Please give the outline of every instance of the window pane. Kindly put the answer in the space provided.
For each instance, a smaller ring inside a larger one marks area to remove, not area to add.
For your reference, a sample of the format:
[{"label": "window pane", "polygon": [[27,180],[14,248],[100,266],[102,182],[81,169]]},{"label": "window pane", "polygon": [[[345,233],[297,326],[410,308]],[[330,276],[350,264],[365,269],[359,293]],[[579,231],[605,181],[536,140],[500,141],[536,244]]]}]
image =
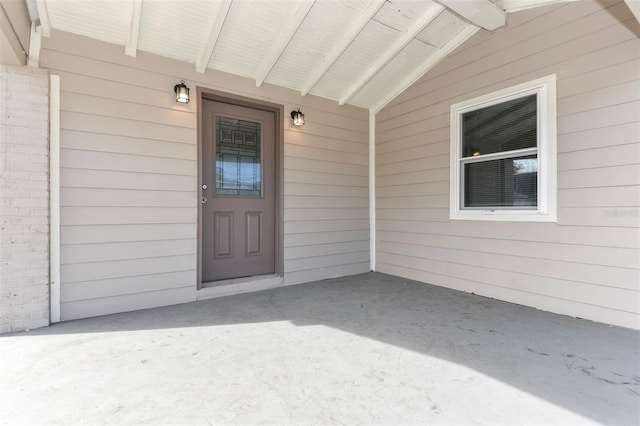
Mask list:
[{"label": "window pane", "polygon": [[483,208],[518,207],[526,209],[537,209],[537,184],[538,162],[536,155],[528,156],[464,164],[464,208]]},{"label": "window pane", "polygon": [[512,100],[462,114],[462,157],[467,157],[514,150],[535,147],[537,146],[537,95],[533,94],[525,97]]},{"label": "window pane", "polygon": [[216,116],[216,195],[230,195],[261,196],[261,145],[260,141],[261,129],[261,123]]}]

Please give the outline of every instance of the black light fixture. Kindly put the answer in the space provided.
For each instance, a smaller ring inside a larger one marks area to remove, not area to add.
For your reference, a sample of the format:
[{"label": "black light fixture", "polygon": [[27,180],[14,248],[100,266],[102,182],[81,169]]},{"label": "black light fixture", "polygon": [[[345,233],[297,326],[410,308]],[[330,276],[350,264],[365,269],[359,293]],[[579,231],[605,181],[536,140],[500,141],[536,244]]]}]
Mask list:
[{"label": "black light fixture", "polygon": [[293,120],[293,125],[296,126],[301,126],[305,124],[304,118],[304,114],[299,109],[296,111],[291,111],[291,117]]},{"label": "black light fixture", "polygon": [[188,103],[190,100],[189,93],[189,89],[186,85],[183,79],[180,83],[174,86],[174,91],[176,94],[176,101],[182,103]]}]

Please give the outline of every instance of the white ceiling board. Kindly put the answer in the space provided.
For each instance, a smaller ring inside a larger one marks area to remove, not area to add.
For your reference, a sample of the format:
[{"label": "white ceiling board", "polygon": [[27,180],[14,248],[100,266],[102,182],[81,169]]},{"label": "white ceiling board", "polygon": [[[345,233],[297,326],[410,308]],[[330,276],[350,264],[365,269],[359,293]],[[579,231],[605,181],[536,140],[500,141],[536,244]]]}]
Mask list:
[{"label": "white ceiling board", "polygon": [[180,60],[195,63],[195,59],[200,55],[207,37],[210,26],[211,17],[217,10],[217,5],[215,1],[188,0],[167,0],[163,1],[143,0],[140,32],[138,49]]},{"label": "white ceiling board", "polygon": [[265,60],[258,69],[255,76],[255,81],[257,88],[262,84],[280,58],[292,39],[296,36],[299,28],[303,23],[316,2],[316,0],[300,0],[297,6],[296,12],[286,22],[283,22],[283,27],[279,36],[275,43],[271,43],[271,48]]},{"label": "white ceiling board", "polygon": [[358,17],[354,20],[344,29],[338,42],[332,46],[330,51],[322,57],[322,63],[314,69],[303,85],[301,91],[302,96],[306,96],[325,75],[342,55],[345,51],[349,47],[375,15],[386,2],[386,0],[374,0],[368,5],[366,10],[360,13]]},{"label": "white ceiling board", "polygon": [[89,1],[67,0],[46,0],[46,6],[51,27],[89,37],[110,43],[124,45],[129,35],[134,7],[133,0],[95,0]]},{"label": "white ceiling board", "polygon": [[[391,97],[405,89],[464,39],[470,36],[478,29],[452,10],[465,6],[467,13],[473,5],[480,5],[488,10],[526,8],[558,2],[554,0],[317,0],[304,0],[311,8],[302,7],[301,0],[28,0],[37,5],[38,12],[46,15],[52,28],[89,37],[121,46],[123,54],[135,55],[137,50],[195,64],[198,71],[205,71],[207,67],[287,88],[354,105],[375,109],[387,104]],[[472,15],[481,18],[488,13]],[[450,4],[449,10],[441,4]]]},{"label": "white ceiling board", "polygon": [[380,53],[385,51],[391,46],[401,33],[377,22],[371,21],[323,78],[310,93],[336,100],[347,90],[354,81],[374,64]]},{"label": "white ceiling board", "polygon": [[395,86],[399,75],[403,75],[408,70],[414,70],[427,58],[434,54],[438,49],[434,47],[417,40],[413,40],[404,48],[377,74],[366,84],[362,88],[352,99],[352,103],[356,105],[369,106],[373,104],[379,99],[382,94],[386,94],[390,88]]},{"label": "white ceiling board", "polygon": [[506,14],[503,9],[493,3],[489,0],[467,0],[463,1],[457,0],[438,0],[444,5],[476,25],[489,30],[494,30],[503,26],[506,24]]},{"label": "white ceiling board", "polygon": [[417,36],[417,39],[433,46],[440,48],[450,40],[466,26],[468,22],[462,18],[446,9],[434,20],[434,21]]},{"label": "white ceiling board", "polygon": [[391,47],[378,56],[378,58],[371,68],[361,75],[356,82],[349,87],[341,96],[339,100],[339,105],[345,104],[355,95],[374,77],[386,67],[389,62],[393,60],[398,53],[403,49],[430,23],[444,10],[444,6],[432,3],[427,6],[425,11],[418,18],[414,20],[410,28],[406,31],[402,32],[400,37],[397,38]]},{"label": "white ceiling board", "polygon": [[406,90],[432,68],[467,40],[473,36],[480,28],[472,24],[468,24],[453,38],[445,44],[442,48],[438,49],[413,71],[400,78],[395,84],[389,88],[386,94],[382,94],[375,104],[370,105],[370,110],[375,113],[386,106],[390,102]]},{"label": "white ceiling board", "polygon": [[417,18],[419,18],[425,11],[429,7],[434,3],[428,0],[388,0],[386,4],[382,8],[374,18],[375,21],[401,32],[403,32],[410,28]]},{"label": "white ceiling board", "polygon": [[[288,0],[263,2],[246,0],[235,0],[230,7],[225,24],[220,35],[208,67],[251,78],[255,78],[256,73],[261,64],[265,62],[274,41],[278,39],[282,29],[281,23],[287,22],[296,10],[296,1]],[[258,7],[264,4],[268,3],[268,7]]]},{"label": "white ceiling board", "polygon": [[356,18],[367,4],[363,2],[355,2],[351,4],[334,1],[317,1],[304,22],[300,27],[295,37],[293,38],[266,80],[270,83],[280,85],[287,85],[292,88],[300,89],[311,73],[322,63],[325,56],[329,54],[332,47],[341,39],[341,30]]},{"label": "white ceiling board", "polygon": [[210,28],[208,36],[200,55],[196,59],[196,71],[200,73],[204,73],[208,67],[209,63],[211,59],[220,34],[225,23],[232,0],[221,0],[217,2],[218,7],[215,13],[211,18]]},{"label": "white ceiling board", "polygon": [[[576,1],[582,1],[580,0],[495,0],[492,2],[507,12],[513,12],[558,3],[564,3]],[[632,0],[631,1],[637,2],[640,0]]]}]

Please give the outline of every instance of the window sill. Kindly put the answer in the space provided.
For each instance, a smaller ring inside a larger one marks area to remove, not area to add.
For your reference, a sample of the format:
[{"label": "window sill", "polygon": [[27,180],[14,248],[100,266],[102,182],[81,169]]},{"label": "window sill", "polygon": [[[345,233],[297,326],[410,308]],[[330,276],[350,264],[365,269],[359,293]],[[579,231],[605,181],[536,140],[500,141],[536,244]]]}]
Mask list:
[{"label": "window sill", "polygon": [[515,222],[548,222],[555,223],[557,222],[557,218],[555,214],[536,212],[522,212],[506,211],[502,211],[488,211],[458,212],[450,215],[450,220],[455,221],[459,220],[474,221]]}]

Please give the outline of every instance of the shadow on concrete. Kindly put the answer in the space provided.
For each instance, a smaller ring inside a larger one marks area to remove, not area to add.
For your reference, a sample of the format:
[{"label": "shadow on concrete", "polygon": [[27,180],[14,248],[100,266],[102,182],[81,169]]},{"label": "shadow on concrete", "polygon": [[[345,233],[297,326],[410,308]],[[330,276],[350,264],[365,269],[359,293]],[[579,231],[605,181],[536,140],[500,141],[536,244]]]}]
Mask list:
[{"label": "shadow on concrete", "polygon": [[173,306],[66,322],[29,332],[6,335],[12,337],[83,333],[96,333],[256,323],[276,321],[289,321],[298,326],[323,325],[462,365],[596,421],[609,424],[639,424],[640,415],[640,332],[549,313],[521,306],[378,273],[369,273],[290,287]]}]

